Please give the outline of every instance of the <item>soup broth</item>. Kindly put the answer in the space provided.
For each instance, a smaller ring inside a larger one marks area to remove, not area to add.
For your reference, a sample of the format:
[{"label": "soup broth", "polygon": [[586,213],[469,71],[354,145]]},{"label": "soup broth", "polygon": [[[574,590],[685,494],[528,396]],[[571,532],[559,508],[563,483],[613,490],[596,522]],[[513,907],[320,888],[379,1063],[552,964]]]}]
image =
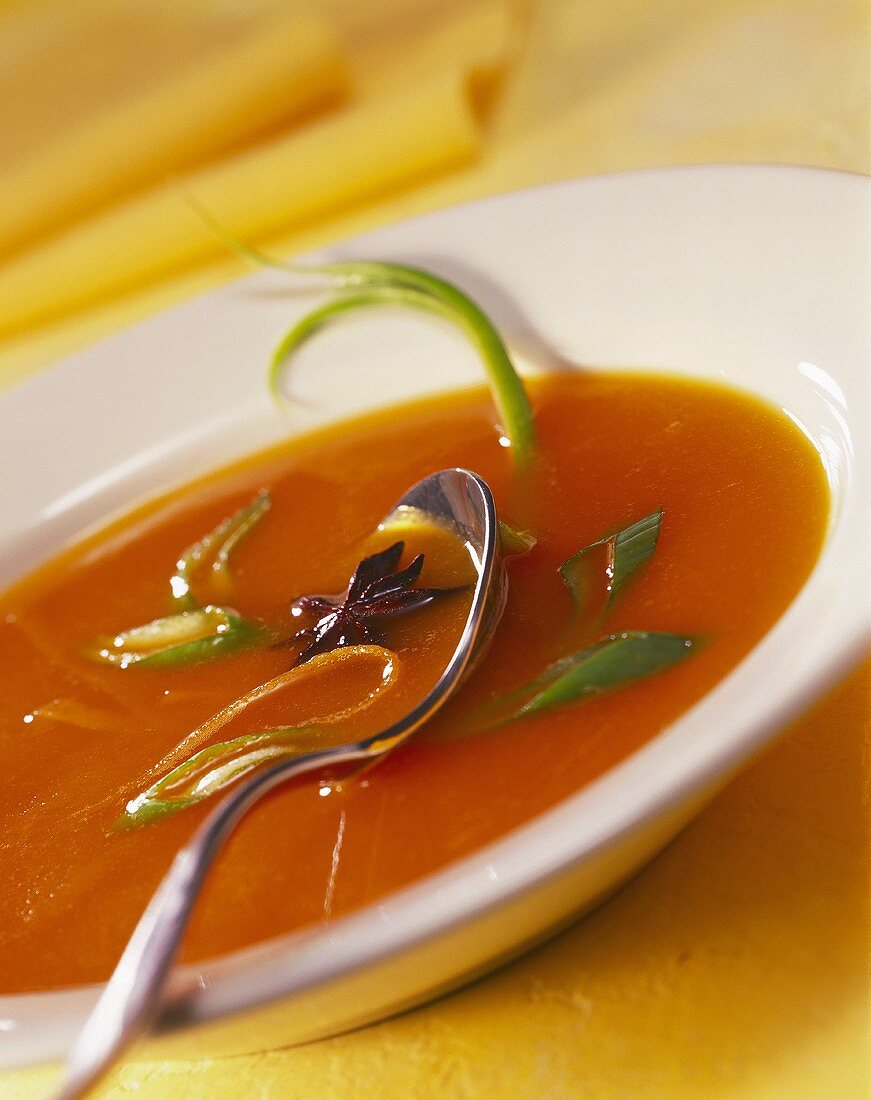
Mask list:
[{"label": "soup broth", "polygon": [[[829,500],[822,462],[810,442],[787,417],[759,400],[722,387],[655,376],[605,373],[549,376],[530,384],[538,437],[537,463],[519,477],[493,429],[492,405],[484,390],[451,394],[343,423],[260,454],[146,505],[50,562],[0,596],[0,661],[5,672],[0,714],[4,827],[0,842],[0,992],[45,990],[105,979],[173,856],[213,804],[208,800],[136,827],[118,828],[131,799],[195,750],[270,725],[301,726],[340,715],[352,740],[403,714],[431,686],[449,657],[468,606],[462,568],[425,535],[407,536],[402,566],[420,549],[426,554],[421,584],[461,589],[385,623],[383,640],[337,660],[304,665],[269,699],[220,729],[203,726],[227,705],[290,669],[296,652],[283,643],[243,648],[220,661],[122,666],[93,660],[87,646],[167,613],[167,586],[181,552],[265,489],[272,506],[234,551],[232,606],[249,619],[276,624],[300,594],[342,592],[360,559],[376,549],[372,533],[395,501],[418,479],[450,465],[475,470],[491,484],[501,518],[538,539],[530,552],[508,560],[509,602],[489,653],[455,698],[407,744],[375,766],[338,780],[316,775],[271,793],[242,822],[212,871],[186,939],[182,959],[197,961],[345,914],[469,854],[582,788],[660,732],[728,673],[776,621],[809,575],[824,539]],[[579,549],[662,508],[657,552],[607,609],[598,632],[663,631],[697,639],[689,659],[615,690],[504,722],[499,703],[567,652],[591,641],[558,568]],[[391,653],[400,671],[389,691],[382,690]]]}]

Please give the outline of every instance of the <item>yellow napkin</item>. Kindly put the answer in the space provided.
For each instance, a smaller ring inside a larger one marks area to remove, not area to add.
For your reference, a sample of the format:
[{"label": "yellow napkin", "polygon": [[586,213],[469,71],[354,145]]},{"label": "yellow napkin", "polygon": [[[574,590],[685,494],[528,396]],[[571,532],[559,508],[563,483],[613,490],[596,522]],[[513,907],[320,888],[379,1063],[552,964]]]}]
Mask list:
[{"label": "yellow napkin", "polygon": [[348,76],[334,29],[323,20],[299,12],[278,20],[272,20],[231,47],[209,52],[203,59],[140,93],[87,115],[49,143],[17,161],[0,176],[0,255],[37,237],[166,172],[181,169],[281,123],[287,123],[340,97],[347,90]]},{"label": "yellow napkin", "polygon": [[[183,177],[184,187],[236,235],[255,240],[270,230],[282,229],[472,157],[479,139],[465,72],[449,71],[401,92],[367,100],[298,131],[276,138]],[[93,302],[225,248],[194,213],[175,188],[164,186],[99,215],[17,258],[0,270],[0,337],[69,309]]]},{"label": "yellow napkin", "polygon": [[[337,216],[475,158],[482,145],[481,119],[489,116],[503,75],[516,53],[521,23],[514,0],[434,3],[388,0],[363,8],[344,0],[314,16],[294,5],[289,16],[280,0],[252,0],[241,7],[232,0],[129,0],[121,10],[112,0],[90,0],[71,18],[49,0],[24,0],[15,18],[0,19],[0,95],[20,103],[32,87],[26,127],[17,113],[0,133],[0,198],[10,211],[8,234],[33,226],[26,245],[0,256],[0,385],[13,381],[38,364],[238,271],[243,266],[219,247],[166,177],[167,168],[240,234],[276,236],[283,252],[288,232],[307,232],[326,215]],[[224,65],[237,88],[267,100],[266,121],[282,115],[279,125],[225,111],[228,95],[214,88]],[[193,92],[210,141],[231,147],[204,160],[204,139],[163,108],[186,88]],[[129,132],[141,123],[157,156],[119,165],[119,149],[139,147]],[[291,47],[298,55],[277,85],[268,78]],[[53,219],[68,218],[78,202],[81,216],[72,224],[50,227]],[[61,96],[69,103],[69,121],[56,106]],[[68,183],[69,197],[56,185],[59,172]],[[263,63],[265,75],[249,72]],[[245,128],[255,139],[241,142]]]},{"label": "yellow napkin", "polygon": [[[336,32],[323,18],[299,12],[248,30],[239,43],[226,45],[107,105],[86,110],[80,120],[16,160],[0,177],[0,207],[9,213],[0,225],[0,339],[105,299],[222,252],[222,247],[165,178],[169,171],[236,234],[251,239],[296,226],[471,159],[481,145],[478,118],[511,51],[512,18],[504,0],[461,6],[416,33],[413,52],[384,25],[378,37],[341,49]],[[350,84],[344,55],[353,56],[353,97],[347,105],[303,126],[286,126],[313,108],[334,105]],[[240,145],[241,139],[275,129],[280,121],[280,133]],[[155,179],[156,185],[126,197],[136,186]],[[58,233],[75,215],[78,222]]]}]

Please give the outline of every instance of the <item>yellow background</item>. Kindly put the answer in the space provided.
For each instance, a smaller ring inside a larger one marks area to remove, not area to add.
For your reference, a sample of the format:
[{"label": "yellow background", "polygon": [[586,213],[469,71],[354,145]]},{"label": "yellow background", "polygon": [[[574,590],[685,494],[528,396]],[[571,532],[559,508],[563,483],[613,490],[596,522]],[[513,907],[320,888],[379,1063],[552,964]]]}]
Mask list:
[{"label": "yellow background", "polygon": [[[156,231],[169,220],[179,226],[188,213],[156,153],[144,156],[127,130],[156,123],[159,148],[168,87],[203,96],[207,118],[218,70],[244,83],[254,66],[264,79],[245,85],[268,125],[244,127],[209,152],[182,135],[171,154],[191,188],[217,186],[224,219],[288,253],[448,203],[553,179],[652,165],[745,161],[807,164],[869,172],[869,7],[854,0],[553,0],[451,4],[393,0],[312,5],[316,22],[337,35],[336,47],[306,39],[314,67],[287,94],[302,106],[273,102],[275,45],[286,34],[290,54],[301,41],[300,6],[269,0],[81,0],[75,3],[0,3],[0,201],[12,211],[24,178],[63,181],[85,172],[109,136],[136,164],[52,224],[36,222],[0,260],[0,382],[7,385],[96,337],[234,275],[244,266],[207,248],[173,260]],[[870,1096],[868,932],[869,900],[867,753],[871,667],[865,665],[742,775],[635,881],[557,940],[463,991],[392,1021],[300,1049],[197,1063],[130,1063],[118,1069],[103,1092],[112,1097],[307,1098],[639,1097],[856,1098]],[[353,183],[316,203],[289,187],[269,193],[260,223],[243,222],[250,168],[275,163],[281,144],[284,170],[316,182],[323,148],[358,156]],[[53,1071],[38,1069],[0,1078],[3,1097],[42,1096]],[[124,226],[126,257],[111,251]],[[369,147],[380,150],[377,171],[364,158]],[[60,162],[65,141],[82,159]],[[156,240],[146,264],[136,252]],[[63,288],[77,279],[77,298]]]}]

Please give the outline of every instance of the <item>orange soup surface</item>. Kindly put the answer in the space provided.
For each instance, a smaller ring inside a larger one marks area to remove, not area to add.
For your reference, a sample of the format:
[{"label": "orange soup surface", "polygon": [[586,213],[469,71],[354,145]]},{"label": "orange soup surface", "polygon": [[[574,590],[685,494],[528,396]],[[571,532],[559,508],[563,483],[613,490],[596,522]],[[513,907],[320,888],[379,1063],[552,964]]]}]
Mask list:
[{"label": "orange soup surface", "polygon": [[[93,659],[94,642],[169,614],[169,583],[181,553],[262,491],[269,491],[272,507],[234,549],[231,604],[246,620],[294,628],[290,605],[300,595],[342,592],[359,561],[390,541],[372,533],[393,504],[416,480],[445,467],[462,466],[480,473],[492,487],[501,518],[538,539],[531,552],[508,559],[508,605],[490,650],[456,697],[407,744],[374,766],[335,781],[324,775],[301,779],[269,795],[242,822],[211,874],[183,948],[185,961],[202,960],[347,913],[460,859],[572,794],[656,735],[726,675],[782,614],[812,569],[824,539],[829,500],[822,463],[809,441],[787,417],[760,401],[725,388],[655,376],[606,373],[548,376],[530,385],[538,436],[537,462],[521,476],[494,429],[491,400],[480,390],[420,402],[348,422],[274,448],[142,507],[41,568],[0,597],[0,745],[5,826],[0,837],[0,993],[50,989],[106,979],[172,857],[214,803],[209,799],[134,827],[118,828],[131,801],[195,751],[269,727],[317,728],[355,739],[396,719],[433,685],[452,650],[468,608],[468,572],[433,532],[409,532],[399,569],[424,552],[420,584],[459,590],[383,622],[383,637],[291,669],[296,651],[285,638],[191,665],[108,663]],[[580,549],[662,508],[656,552],[596,622],[597,636],[628,631],[667,632],[699,640],[686,660],[614,690],[509,721],[492,721],[501,701],[568,652],[592,641],[558,568]],[[231,703],[274,681],[277,685],[230,720],[213,721]]]}]

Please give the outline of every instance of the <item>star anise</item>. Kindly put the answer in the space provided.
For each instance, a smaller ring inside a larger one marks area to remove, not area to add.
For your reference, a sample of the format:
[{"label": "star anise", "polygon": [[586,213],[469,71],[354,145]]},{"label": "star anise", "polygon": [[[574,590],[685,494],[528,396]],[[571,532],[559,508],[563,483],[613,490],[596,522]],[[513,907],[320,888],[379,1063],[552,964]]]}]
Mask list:
[{"label": "star anise", "polygon": [[404,542],[398,541],[386,549],[361,560],[353,574],[345,591],[337,596],[308,595],[298,598],[291,606],[293,614],[313,614],[319,617],[314,624],[296,633],[293,640],[308,642],[298,656],[294,665],[302,664],[314,656],[342,647],[368,643],[381,644],[384,639],[382,624],[385,619],[420,608],[440,596],[455,592],[461,588],[412,588],[420,576],[425,556],[419,553],[404,570],[396,570],[404,549]]}]

